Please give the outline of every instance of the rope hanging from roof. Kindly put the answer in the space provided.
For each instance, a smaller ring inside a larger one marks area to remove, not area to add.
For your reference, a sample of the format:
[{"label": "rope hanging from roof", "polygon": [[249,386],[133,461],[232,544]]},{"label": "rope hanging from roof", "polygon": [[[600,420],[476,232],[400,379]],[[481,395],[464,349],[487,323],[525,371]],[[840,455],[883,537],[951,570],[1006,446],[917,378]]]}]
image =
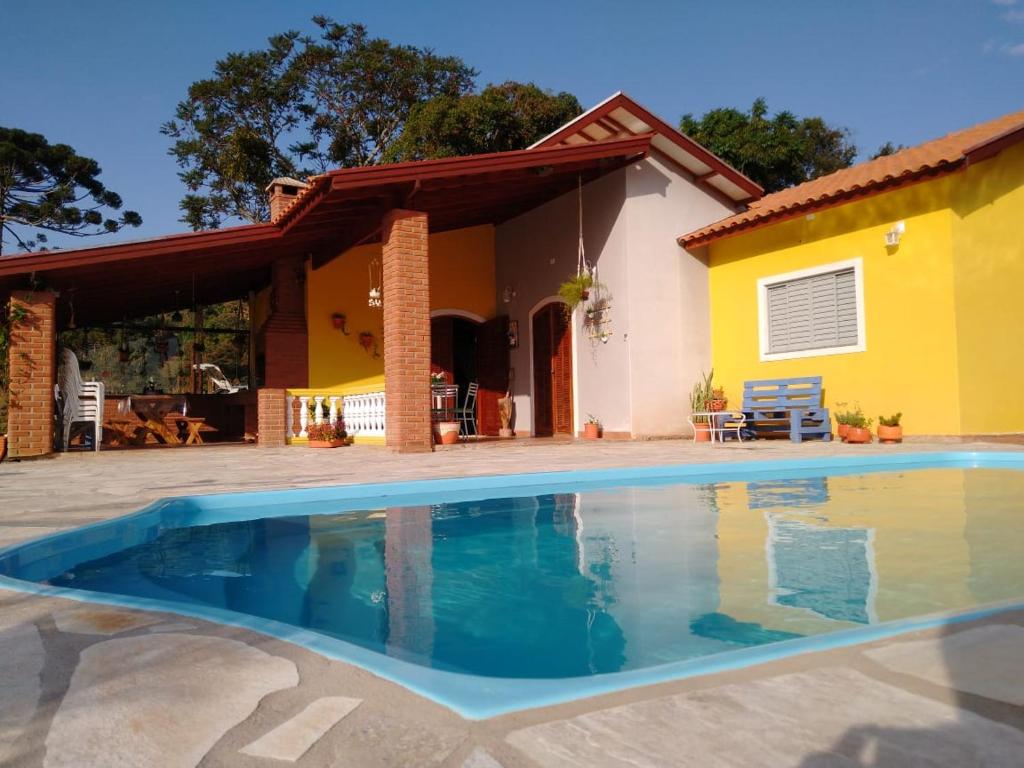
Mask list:
[{"label": "rope hanging from roof", "polygon": [[578,174],[578,254],[577,275],[591,274],[591,270],[590,265],[586,262],[583,232],[583,209],[582,186],[582,179],[581,174]]}]

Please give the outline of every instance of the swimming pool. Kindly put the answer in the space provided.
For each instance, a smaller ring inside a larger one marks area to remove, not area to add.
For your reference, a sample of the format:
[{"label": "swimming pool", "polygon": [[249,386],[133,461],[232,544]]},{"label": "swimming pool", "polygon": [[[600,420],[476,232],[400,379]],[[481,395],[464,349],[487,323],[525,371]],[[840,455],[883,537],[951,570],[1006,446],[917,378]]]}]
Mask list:
[{"label": "swimming pool", "polygon": [[130,516],[54,535],[0,552],[0,586],[111,604],[167,610],[252,628],[369,669],[474,718],[871,639],[992,611],[1024,600],[1024,454],[952,452],[879,457],[697,465],[473,478],[169,499]]}]

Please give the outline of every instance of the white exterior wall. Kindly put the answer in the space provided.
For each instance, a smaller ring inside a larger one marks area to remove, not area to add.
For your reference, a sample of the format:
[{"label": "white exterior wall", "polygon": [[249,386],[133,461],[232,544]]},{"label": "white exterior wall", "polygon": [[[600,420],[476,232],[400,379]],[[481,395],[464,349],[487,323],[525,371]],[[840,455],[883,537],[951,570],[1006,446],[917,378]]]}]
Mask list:
[{"label": "white exterior wall", "polygon": [[630,310],[630,380],[632,431],[634,437],[677,436],[688,432],[689,392],[697,378],[711,367],[710,312],[707,264],[678,246],[676,237],[735,212],[674,170],[655,155],[627,169],[625,212],[628,224],[628,302]]},{"label": "white exterior wall", "polygon": [[[495,228],[497,310],[519,323],[519,347],[512,350],[514,427],[520,436],[533,433],[531,321],[533,312],[546,301],[556,297],[559,284],[576,274],[578,243],[578,196],[575,190]],[[612,337],[619,343],[592,344],[582,337],[581,320],[577,317],[574,338],[576,365],[573,382],[577,392],[574,415],[578,431],[588,412],[600,417],[606,431],[629,432],[629,352],[621,337]],[[626,231],[622,211],[625,198],[625,171],[619,170],[583,187],[584,238],[588,261],[598,267],[600,281],[607,285],[609,294],[626,294]],[[616,316],[616,324],[628,327],[625,301],[621,313]],[[503,303],[503,293],[507,285],[517,294],[511,302]]]},{"label": "white exterior wall", "polygon": [[[610,304],[607,329],[612,332],[606,341],[588,338],[581,310],[574,317],[575,387],[574,418],[578,432],[589,413],[598,417],[607,432],[644,438],[688,433],[689,392],[695,379],[711,365],[709,291],[706,263],[679,247],[675,238],[734,212],[654,156],[583,186],[584,243],[588,262],[597,268],[597,279],[605,286],[600,296]],[[512,350],[514,426],[520,436],[533,433],[531,313],[557,295],[558,286],[576,272],[578,240],[578,196],[576,190],[495,228],[496,284],[499,311],[519,322],[519,346]],[[506,286],[516,293],[511,302],[502,302]]]}]

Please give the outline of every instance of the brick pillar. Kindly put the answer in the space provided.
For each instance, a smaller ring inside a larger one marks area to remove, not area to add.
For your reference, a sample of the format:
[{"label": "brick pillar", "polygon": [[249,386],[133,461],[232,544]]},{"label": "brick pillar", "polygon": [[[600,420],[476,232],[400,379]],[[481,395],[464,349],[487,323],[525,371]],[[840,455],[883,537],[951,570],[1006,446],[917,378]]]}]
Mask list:
[{"label": "brick pillar", "polygon": [[278,447],[286,445],[286,402],[284,389],[275,389],[261,388],[258,392],[258,420],[257,424],[258,444],[263,447]]},{"label": "brick pillar", "polygon": [[430,414],[430,326],[428,260],[428,219],[425,213],[396,209],[385,215],[382,228],[383,250],[382,266],[385,388],[386,396],[386,446],[401,452],[420,452],[433,450]]},{"label": "brick pillar", "polygon": [[265,326],[265,367],[264,386],[272,388],[304,388],[308,386],[308,335],[305,310],[305,265],[303,257],[276,260],[272,265],[271,314]]},{"label": "brick pillar", "polygon": [[12,325],[10,337],[9,360],[10,383],[8,421],[8,451],[11,458],[38,456],[51,453],[53,449],[55,361],[56,354],[55,295],[49,292],[14,291],[11,296],[11,314],[24,313],[24,317]]}]

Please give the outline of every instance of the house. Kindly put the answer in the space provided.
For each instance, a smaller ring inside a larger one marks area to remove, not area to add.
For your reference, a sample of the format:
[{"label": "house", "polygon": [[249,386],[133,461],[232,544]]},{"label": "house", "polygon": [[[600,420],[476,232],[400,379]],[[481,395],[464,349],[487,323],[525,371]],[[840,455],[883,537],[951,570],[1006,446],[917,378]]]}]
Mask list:
[{"label": "house", "polygon": [[[472,381],[481,387],[476,410],[479,433],[498,434],[498,400],[510,395],[517,435],[577,435],[590,414],[601,420],[607,437],[640,438],[686,435],[691,384],[712,367],[736,404],[745,379],[823,375],[828,405],[860,403],[869,415],[903,411],[909,434],[1024,433],[1023,368],[1016,332],[1023,325],[1024,247],[1014,226],[1024,211],[1024,115],[1019,113],[773,195],[620,92],[528,148],[511,152],[338,170],[304,180],[281,178],[270,184],[271,222],[74,250],[13,256],[0,260],[0,293],[27,310],[12,337],[10,451],[15,457],[46,453],[51,447],[55,332],[74,319],[82,327],[246,297],[250,304],[250,380],[260,389],[245,414],[266,446],[302,442],[308,420],[342,417],[358,441],[382,442],[399,451],[431,450],[431,373],[466,391]],[[584,264],[599,282],[586,304],[567,314],[557,291]]]},{"label": "house", "polygon": [[[259,386],[258,427],[261,443],[301,440],[311,407],[320,419],[341,411],[359,440],[382,441],[399,450],[431,449],[430,373],[441,374],[465,391],[469,382],[479,382],[478,425],[485,435],[499,430],[497,399],[512,395],[515,431],[521,435],[576,435],[588,413],[601,419],[608,437],[644,437],[683,434],[691,381],[711,364],[707,267],[674,243],[680,227],[697,228],[739,212],[763,193],[756,184],[620,92],[531,147],[520,151],[332,171],[307,180],[279,179],[270,185],[271,222],[70,251],[9,257],[0,262],[0,287],[26,306],[33,321],[14,339],[33,361],[12,348],[12,384],[20,404],[11,413],[11,451],[14,456],[49,450],[45,434],[29,445],[27,435],[48,423],[52,407],[52,336],[74,316],[80,326],[250,296],[252,378]],[[587,307],[568,316],[557,294],[560,283],[577,274],[581,261],[581,255],[600,283]]]},{"label": "house", "polygon": [[869,418],[902,411],[907,433],[954,436],[1024,432],[1024,344],[1020,336],[1024,323],[1024,237],[1024,112],[1017,112],[893,154],[860,164],[753,201],[745,211],[703,227],[689,229],[677,242],[709,265],[713,360],[716,377],[736,397],[745,380],[823,375],[827,402],[834,412],[860,404]]}]

